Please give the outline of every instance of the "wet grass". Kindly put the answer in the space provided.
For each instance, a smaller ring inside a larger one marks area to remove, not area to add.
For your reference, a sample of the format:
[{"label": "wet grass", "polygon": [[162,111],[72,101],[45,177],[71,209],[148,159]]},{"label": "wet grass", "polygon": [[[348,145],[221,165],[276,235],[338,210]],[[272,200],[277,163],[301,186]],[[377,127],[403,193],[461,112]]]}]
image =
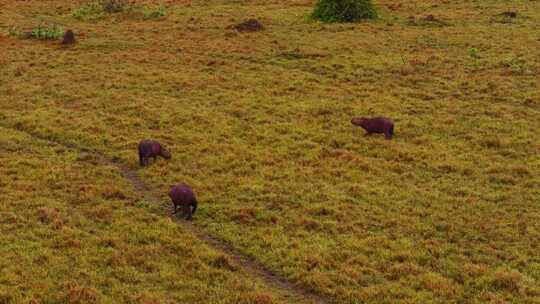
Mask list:
[{"label": "wet grass", "polygon": [[[193,185],[201,202],[193,224],[224,239],[278,273],[340,303],[509,302],[532,303],[540,299],[540,262],[537,255],[540,232],[540,137],[540,102],[538,45],[540,37],[540,3],[532,1],[455,1],[451,3],[375,1],[380,19],[356,24],[325,24],[309,21],[313,1],[255,1],[245,2],[207,1],[178,1],[166,5],[166,17],[148,20],[130,11],[85,20],[72,15],[84,2],[58,1],[0,2],[0,119],[3,126],[17,126],[57,140],[100,151],[136,169],[136,143],[146,137],[161,140],[174,153],[171,162],[160,161],[139,173],[164,197],[170,185],[181,180]],[[100,287],[108,280],[119,280],[112,269],[92,267],[108,260],[92,230],[110,234],[136,256],[137,250],[147,250],[140,264],[185,278],[181,283],[214,293],[210,272],[190,269],[192,263],[203,265],[212,258],[211,250],[201,247],[202,256],[189,256],[187,264],[172,251],[139,248],[128,239],[150,237],[149,246],[175,246],[198,253],[197,241],[164,219],[151,214],[144,202],[101,196],[110,187],[130,196],[129,184],[110,169],[81,164],[49,183],[46,177],[56,171],[44,165],[75,167],[73,151],[58,154],[45,145],[2,130],[3,156],[0,168],[3,172],[2,212],[25,223],[20,229],[3,222],[3,229],[19,229],[8,241],[28,252],[14,257],[15,250],[3,250],[0,260],[4,265],[15,258],[23,261],[0,273],[7,286],[19,286],[27,276],[48,273],[50,286],[67,291],[58,282],[71,284],[64,265],[75,265],[82,278],[74,288],[85,288],[103,298],[133,297],[146,290],[158,301],[167,302],[171,286],[164,283],[165,273],[138,276],[137,282],[116,282],[118,293]],[[74,29],[79,43],[71,49],[60,49],[56,42],[24,40],[9,35],[9,28],[31,28],[41,20]],[[350,126],[351,116],[386,115],[396,121],[396,139],[387,142],[382,136],[363,137],[363,132]],[[208,299],[174,287],[176,300],[235,302],[231,292]],[[228,27],[254,17],[265,26],[262,32],[240,34]],[[53,297],[37,278],[22,296]],[[228,289],[245,277],[218,269]],[[47,268],[31,266],[38,247],[46,250]],[[82,226],[56,237],[56,219],[68,226],[82,221]],[[91,189],[79,195],[68,190],[77,179]],[[57,242],[79,243],[76,248],[47,249]],[[19,295],[6,288],[0,291],[16,300]],[[118,269],[137,261],[126,256]],[[238,294],[258,293],[256,284]],[[517,11],[517,18],[500,15],[507,11]],[[99,223],[100,211],[109,222]],[[10,180],[18,175],[24,186]],[[156,8],[160,3],[139,3]],[[35,163],[30,171],[24,161]],[[154,223],[152,230],[143,221]]]}]

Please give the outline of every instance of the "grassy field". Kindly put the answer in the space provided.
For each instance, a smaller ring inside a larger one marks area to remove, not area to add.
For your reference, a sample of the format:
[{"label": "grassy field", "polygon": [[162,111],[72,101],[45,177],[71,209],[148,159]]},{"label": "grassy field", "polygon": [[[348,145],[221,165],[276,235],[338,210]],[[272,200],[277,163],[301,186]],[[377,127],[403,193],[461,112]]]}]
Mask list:
[{"label": "grassy field", "polygon": [[[527,0],[505,1],[374,1],[380,19],[354,24],[324,24],[308,20],[314,2],[305,0],[243,1],[205,0],[165,1],[165,16],[154,18],[144,15],[160,3],[136,1],[135,9],[113,14],[84,13],[85,1],[50,0],[0,1],[0,303],[288,303],[291,299],[244,268],[230,265],[230,257],[210,247],[156,208],[170,203],[166,194],[172,184],[183,181],[193,185],[201,203],[192,223],[202,231],[223,240],[291,283],[338,303],[540,303],[540,25],[540,1]],[[364,137],[364,132],[349,123],[352,116],[388,115],[396,122],[395,138],[389,142],[379,135]],[[137,172],[162,199],[152,202],[139,198],[131,182],[113,166],[96,161],[82,150],[103,154]],[[34,29],[40,22],[74,30],[78,43],[71,48],[60,47],[59,42],[20,38],[21,33]],[[158,139],[170,149],[174,157],[139,170],[135,145],[143,138]],[[264,31],[242,34],[228,27],[253,17],[264,25]],[[517,11],[516,17],[500,14]],[[68,149],[51,141],[74,147]]]}]

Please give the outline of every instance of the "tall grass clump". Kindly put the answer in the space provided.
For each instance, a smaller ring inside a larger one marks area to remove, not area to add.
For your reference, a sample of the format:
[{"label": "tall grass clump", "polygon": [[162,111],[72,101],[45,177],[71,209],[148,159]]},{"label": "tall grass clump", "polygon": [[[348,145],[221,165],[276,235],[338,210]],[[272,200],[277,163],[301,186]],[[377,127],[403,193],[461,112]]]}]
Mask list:
[{"label": "tall grass clump", "polygon": [[104,16],[104,14],[113,14],[122,12],[129,7],[129,3],[124,0],[100,0],[96,1],[87,3],[76,9],[72,12],[72,16],[78,19],[93,18],[99,18]]},{"label": "tall grass clump", "polygon": [[64,33],[56,24],[50,25],[48,25],[40,23],[39,25],[26,35],[30,38],[38,39],[43,40],[54,40],[60,38],[63,34]]},{"label": "tall grass clump", "polygon": [[373,19],[377,17],[377,14],[371,0],[318,0],[311,18],[325,22],[352,22],[364,19]]}]

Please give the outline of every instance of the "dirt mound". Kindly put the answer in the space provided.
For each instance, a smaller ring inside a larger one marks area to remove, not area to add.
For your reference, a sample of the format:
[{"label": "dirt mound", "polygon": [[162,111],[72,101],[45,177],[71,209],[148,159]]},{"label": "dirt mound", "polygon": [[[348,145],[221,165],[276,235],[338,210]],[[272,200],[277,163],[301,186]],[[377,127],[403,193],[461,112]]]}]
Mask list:
[{"label": "dirt mound", "polygon": [[518,13],[515,11],[504,11],[504,12],[492,16],[491,18],[491,22],[507,24],[514,23],[518,23],[520,18],[521,20],[523,16],[518,16]]},{"label": "dirt mound", "polygon": [[424,17],[418,18],[414,16],[410,16],[408,22],[409,25],[416,26],[434,26],[439,27],[451,25],[445,21],[438,18],[431,14]]},{"label": "dirt mound", "polygon": [[511,11],[508,11],[501,13],[500,16],[508,18],[516,18],[517,16],[517,12]]},{"label": "dirt mound", "polygon": [[75,36],[72,30],[67,30],[64,35],[63,37],[62,44],[65,45],[70,45],[76,43]]},{"label": "dirt mound", "polygon": [[255,19],[250,19],[235,25],[233,25],[228,28],[234,29],[240,32],[255,32],[260,31],[264,29],[263,25],[257,20]]}]

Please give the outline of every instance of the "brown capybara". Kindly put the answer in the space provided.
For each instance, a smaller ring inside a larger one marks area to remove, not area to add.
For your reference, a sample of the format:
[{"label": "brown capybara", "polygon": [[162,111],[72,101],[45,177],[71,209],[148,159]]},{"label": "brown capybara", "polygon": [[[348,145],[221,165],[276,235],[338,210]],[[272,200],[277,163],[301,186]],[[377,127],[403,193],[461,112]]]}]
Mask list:
[{"label": "brown capybara", "polygon": [[141,167],[148,166],[149,160],[150,157],[154,158],[154,162],[158,155],[166,159],[171,159],[171,153],[166,149],[158,142],[154,140],[145,139],[140,142],[138,146],[139,159]]},{"label": "brown capybara", "polygon": [[174,209],[173,214],[176,214],[179,205],[182,209],[183,214],[186,220],[191,220],[192,216],[195,212],[197,208],[198,203],[195,195],[191,187],[183,183],[179,183],[172,187],[168,194],[171,199],[173,203]]},{"label": "brown capybara", "polygon": [[394,124],[392,120],[388,118],[382,117],[367,118],[365,117],[356,117],[351,120],[351,124],[361,127],[367,131],[366,135],[369,135],[373,133],[385,134],[385,139],[392,139],[394,131]]},{"label": "brown capybara", "polygon": [[76,42],[74,32],[70,29],[66,31],[63,37],[63,41],[62,42],[63,45],[68,45],[73,44]]}]

